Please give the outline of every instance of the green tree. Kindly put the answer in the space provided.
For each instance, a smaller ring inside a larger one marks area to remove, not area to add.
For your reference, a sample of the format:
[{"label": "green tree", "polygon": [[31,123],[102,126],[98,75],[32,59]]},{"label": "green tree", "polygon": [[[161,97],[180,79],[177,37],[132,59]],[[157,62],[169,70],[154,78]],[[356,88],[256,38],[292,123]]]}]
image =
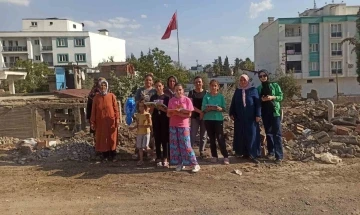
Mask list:
[{"label": "green tree", "polygon": [[251,61],[250,58],[246,58],[244,62],[243,60],[240,64],[240,69],[244,69],[253,71],[255,68],[254,62]]},{"label": "green tree", "polygon": [[15,82],[15,88],[17,93],[26,93],[43,92],[47,92],[49,89],[48,85],[47,76],[54,73],[53,70],[49,69],[48,65],[45,63],[35,63],[30,60],[18,60],[15,65],[11,70],[21,71],[25,71],[27,74],[25,80],[20,80]]},{"label": "green tree", "polygon": [[224,75],[231,75],[231,71],[228,57],[227,55],[225,58],[223,67]]},{"label": "green tree", "polygon": [[213,63],[213,71],[215,74],[215,76],[219,76],[221,71],[221,66],[220,68],[219,60],[217,59],[215,59]]},{"label": "green tree", "polygon": [[242,59],[236,58],[234,62],[234,73],[235,73],[240,69],[240,65],[242,61]]},{"label": "green tree", "polygon": [[110,72],[110,81],[111,83],[110,88],[111,92],[115,94],[117,98],[121,101],[122,104],[124,104],[128,96],[133,95],[136,91],[136,89],[140,87],[142,82],[140,77],[133,76],[127,77],[129,76],[122,76],[120,77],[116,76],[114,72]]},{"label": "green tree", "polygon": [[351,53],[355,52],[357,57],[356,64],[357,67],[356,71],[358,76],[357,79],[358,83],[360,83],[360,7],[357,14],[358,17],[356,21],[356,34],[354,37],[346,38],[340,43],[342,44],[347,42],[351,45],[354,46],[352,50],[351,49]]},{"label": "green tree", "polygon": [[284,98],[284,100],[291,100],[294,96],[301,97],[301,85],[297,83],[297,81],[294,76],[294,72],[290,70],[287,74],[280,72],[275,76],[275,80],[280,86],[283,92]]}]

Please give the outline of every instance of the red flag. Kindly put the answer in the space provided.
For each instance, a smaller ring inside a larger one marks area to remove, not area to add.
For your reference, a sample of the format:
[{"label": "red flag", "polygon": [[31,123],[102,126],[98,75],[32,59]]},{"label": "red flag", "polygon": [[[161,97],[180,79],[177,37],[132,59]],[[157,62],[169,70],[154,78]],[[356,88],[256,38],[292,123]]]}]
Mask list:
[{"label": "red flag", "polygon": [[176,30],[177,28],[177,17],[176,12],[175,12],[172,17],[164,34],[161,39],[164,40],[170,38],[171,34],[171,33],[172,30]]}]

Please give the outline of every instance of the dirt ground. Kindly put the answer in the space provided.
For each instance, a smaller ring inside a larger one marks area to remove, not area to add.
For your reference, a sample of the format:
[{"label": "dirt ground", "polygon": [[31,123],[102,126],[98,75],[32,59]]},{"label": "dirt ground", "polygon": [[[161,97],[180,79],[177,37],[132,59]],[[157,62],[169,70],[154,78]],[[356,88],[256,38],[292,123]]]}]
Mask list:
[{"label": "dirt ground", "polygon": [[[199,173],[193,174],[188,171],[176,172],[172,169],[156,168],[151,164],[141,168],[136,167],[135,161],[120,161],[116,163],[97,164],[89,162],[46,162],[23,166],[7,162],[0,162],[0,215],[15,214],[107,214],[206,214],[212,215],[219,214],[277,214],[281,215],[298,214],[360,214],[360,159],[349,159],[338,165],[332,165],[315,163],[285,162],[280,166],[269,163],[264,163],[258,166],[241,159],[231,158],[232,164],[228,166],[219,165],[213,165],[204,160],[200,162],[202,168]],[[234,169],[241,170],[242,176],[232,173]]]}]

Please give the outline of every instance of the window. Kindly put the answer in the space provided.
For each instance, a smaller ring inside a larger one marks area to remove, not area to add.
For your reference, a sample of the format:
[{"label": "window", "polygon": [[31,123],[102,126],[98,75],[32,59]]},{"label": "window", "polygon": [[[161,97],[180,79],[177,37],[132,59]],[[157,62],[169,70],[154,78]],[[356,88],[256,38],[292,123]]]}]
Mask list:
[{"label": "window", "polygon": [[74,46],[77,47],[85,47],[85,39],[81,38],[75,38],[74,41]]},{"label": "window", "polygon": [[318,34],[319,32],[319,25],[315,24],[311,24],[313,25],[310,25],[310,34]]},{"label": "window", "polygon": [[4,55],[3,59],[4,63],[7,63],[7,59]]},{"label": "window", "polygon": [[75,61],[78,62],[86,62],[86,54],[75,54]]},{"label": "window", "polygon": [[31,22],[31,26],[33,27],[37,27],[37,22]]},{"label": "window", "polygon": [[331,37],[336,38],[340,38],[342,37],[342,33],[341,24],[331,24]]},{"label": "window", "polygon": [[331,64],[331,70],[332,74],[342,74],[342,61],[332,61]]},{"label": "window", "polygon": [[309,70],[312,71],[318,71],[319,69],[319,62],[310,62],[309,65]]},{"label": "window", "polygon": [[334,82],[334,79],[329,79],[329,82]]},{"label": "window", "polygon": [[39,55],[35,55],[35,59],[36,61],[40,61],[41,60]]},{"label": "window", "polygon": [[76,24],[73,24],[73,28],[76,29]]},{"label": "window", "polygon": [[307,80],[307,83],[313,83],[312,80]]},{"label": "window", "polygon": [[317,43],[313,43],[315,44],[310,44],[310,52],[319,52],[319,44]]},{"label": "window", "polygon": [[57,38],[57,47],[68,47],[68,43],[67,38]]},{"label": "window", "polygon": [[8,41],[9,47],[12,47],[13,45],[13,41]]},{"label": "window", "polygon": [[2,46],[5,47],[6,45],[5,40],[2,41]]},{"label": "window", "polygon": [[15,41],[15,47],[18,47],[19,46],[18,41]]},{"label": "window", "polygon": [[342,56],[342,48],[341,43],[331,43],[331,55],[334,56]]},{"label": "window", "polygon": [[39,40],[36,40],[34,41],[35,45],[39,45]]},{"label": "window", "polygon": [[61,63],[67,63],[69,61],[68,54],[58,54],[58,62]]},{"label": "window", "polygon": [[53,22],[50,22],[50,25],[53,25]]}]

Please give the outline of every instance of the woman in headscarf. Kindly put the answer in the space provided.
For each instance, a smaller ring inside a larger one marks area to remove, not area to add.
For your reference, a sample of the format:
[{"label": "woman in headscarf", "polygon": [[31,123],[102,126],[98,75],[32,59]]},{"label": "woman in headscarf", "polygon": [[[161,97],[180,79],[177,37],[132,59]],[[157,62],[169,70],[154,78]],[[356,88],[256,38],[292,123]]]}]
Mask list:
[{"label": "woman in headscarf", "polygon": [[251,86],[248,75],[244,74],[240,76],[239,87],[235,91],[231,103],[230,107],[229,114],[232,120],[234,120],[234,137],[233,148],[237,156],[242,157],[247,157],[251,159],[254,163],[260,163],[257,159],[260,155],[260,132],[259,123],[261,115],[261,109],[258,91],[256,88]]},{"label": "woman in headscarf", "polygon": [[115,161],[117,140],[118,135],[117,130],[120,121],[119,118],[119,111],[117,102],[116,97],[113,93],[108,93],[109,86],[107,80],[101,80],[99,84],[100,86],[100,93],[96,94],[93,100],[91,118],[90,120],[91,124],[91,128],[96,131],[95,135],[96,141],[95,150],[102,153],[102,159],[105,161],[109,160],[111,161]]},{"label": "woman in headscarf", "polygon": [[[92,88],[88,96],[86,112],[86,118],[89,122],[90,124],[90,119],[92,110],[92,106],[93,100],[96,94],[98,94],[100,91],[100,87],[99,85],[100,81],[105,80],[106,80],[105,78],[101,77],[97,78],[94,78],[94,83]],[[95,131],[94,130],[90,128],[90,133],[93,133],[94,135]]]},{"label": "woman in headscarf", "polygon": [[261,84],[258,88],[259,95],[261,99],[261,115],[265,130],[267,143],[268,157],[269,159],[273,159],[275,157],[277,164],[280,164],[283,158],[282,136],[281,131],[281,108],[280,103],[283,99],[283,93],[278,83],[272,82],[269,81],[269,76],[267,70],[261,70],[258,76],[261,82]]},{"label": "woman in headscarf", "polygon": [[170,99],[175,96],[175,86],[178,82],[177,78],[176,77],[172,75],[173,76],[169,76],[167,80],[167,87],[164,91],[164,94],[170,98]]},{"label": "woman in headscarf", "polygon": [[146,100],[145,101],[145,102],[149,102],[152,95],[156,94],[156,91],[154,87],[153,86],[153,77],[152,73],[150,73],[145,75],[144,84],[144,86],[140,88],[136,91],[135,97],[135,101],[138,102],[142,99]]}]

